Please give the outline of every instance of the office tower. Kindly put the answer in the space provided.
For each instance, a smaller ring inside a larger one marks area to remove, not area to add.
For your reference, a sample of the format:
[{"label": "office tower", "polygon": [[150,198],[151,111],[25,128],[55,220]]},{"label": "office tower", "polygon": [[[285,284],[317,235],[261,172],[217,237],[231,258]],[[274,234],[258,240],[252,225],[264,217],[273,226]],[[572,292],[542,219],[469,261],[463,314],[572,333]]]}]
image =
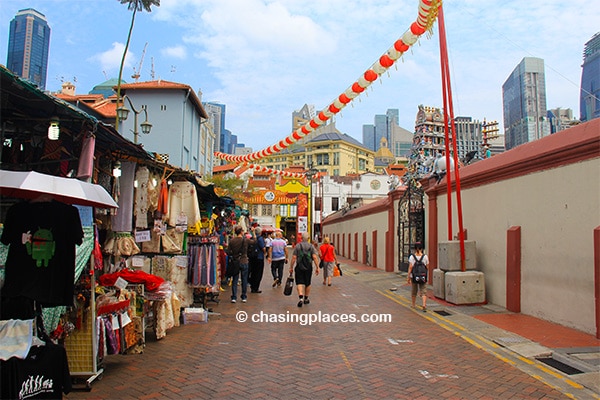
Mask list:
[{"label": "office tower", "polygon": [[389,145],[394,143],[393,132],[394,132],[393,127],[398,127],[399,113],[398,109],[388,109],[385,115],[375,115],[374,120],[374,124],[367,124],[363,125],[363,138],[362,143],[368,148],[374,151],[378,151],[383,137]]},{"label": "office tower", "polygon": [[368,148],[374,151],[377,149],[378,145],[376,142],[375,127],[374,125],[370,124],[366,124],[362,126],[362,143]]},{"label": "office tower", "polygon": [[600,32],[594,35],[584,46],[582,72],[580,102],[580,120],[583,122],[600,117]]},{"label": "office tower", "polygon": [[232,154],[233,150],[230,144],[231,131],[225,132],[225,123],[226,105],[214,102],[204,102],[203,106],[208,114],[208,118],[213,128],[213,131],[215,136],[214,151]]},{"label": "office tower", "polygon": [[543,58],[525,57],[514,70],[502,86],[503,96],[503,116],[505,135],[505,145],[508,150],[524,143],[530,142],[550,134],[550,128],[547,117],[544,64]]},{"label": "office tower", "polygon": [[15,17],[10,23],[7,62],[7,68],[19,76],[30,81],[38,86],[41,90],[45,90],[46,82],[49,50],[51,30],[44,15],[36,10],[30,8],[18,11]]}]

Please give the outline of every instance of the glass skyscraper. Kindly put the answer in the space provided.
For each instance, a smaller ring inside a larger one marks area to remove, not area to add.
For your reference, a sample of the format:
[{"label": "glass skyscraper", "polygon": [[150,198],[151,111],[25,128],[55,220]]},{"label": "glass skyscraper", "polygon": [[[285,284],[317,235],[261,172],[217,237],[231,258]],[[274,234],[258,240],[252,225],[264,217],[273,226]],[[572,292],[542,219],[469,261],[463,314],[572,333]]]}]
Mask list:
[{"label": "glass skyscraper", "polygon": [[39,89],[44,90],[46,85],[47,71],[51,30],[44,15],[36,10],[30,8],[28,9],[19,10],[15,17],[10,23],[7,62],[7,68],[17,75],[37,85]]},{"label": "glass skyscraper", "polygon": [[377,151],[380,147],[382,138],[386,138],[388,145],[393,143],[392,127],[398,125],[399,115],[398,109],[388,109],[385,115],[376,114],[374,118],[374,125],[369,124],[363,125],[363,137],[362,144],[373,151]]},{"label": "glass skyscraper", "polygon": [[539,139],[550,134],[550,126],[547,116],[545,83],[544,60],[539,58],[525,57],[514,70],[502,86],[503,100],[503,115],[505,135],[505,143],[506,151],[519,145]]},{"label": "glass skyscraper", "polygon": [[584,46],[582,72],[580,102],[580,120],[583,122],[600,117],[600,32],[594,35]]}]

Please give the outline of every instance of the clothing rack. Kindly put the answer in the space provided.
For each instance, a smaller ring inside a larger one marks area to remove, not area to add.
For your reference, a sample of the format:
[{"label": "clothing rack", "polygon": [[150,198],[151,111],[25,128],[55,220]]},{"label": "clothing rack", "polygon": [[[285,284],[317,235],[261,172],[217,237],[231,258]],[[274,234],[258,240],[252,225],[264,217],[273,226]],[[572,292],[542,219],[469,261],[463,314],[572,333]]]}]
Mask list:
[{"label": "clothing rack", "polygon": [[219,236],[206,236],[190,235],[188,238],[188,281],[194,288],[194,304],[200,303],[206,309],[207,302],[211,301],[218,304],[219,302],[220,284],[217,257],[217,250],[219,243]]}]

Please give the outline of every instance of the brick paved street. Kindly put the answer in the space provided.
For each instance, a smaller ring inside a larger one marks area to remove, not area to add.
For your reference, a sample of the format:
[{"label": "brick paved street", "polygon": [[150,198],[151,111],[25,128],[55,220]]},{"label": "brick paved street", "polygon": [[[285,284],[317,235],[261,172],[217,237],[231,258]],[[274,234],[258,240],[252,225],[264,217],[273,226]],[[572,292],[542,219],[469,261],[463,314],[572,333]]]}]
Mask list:
[{"label": "brick paved street", "polygon": [[[94,381],[90,392],[78,391],[68,394],[67,399],[302,399],[380,399],[387,398],[410,399],[537,399],[589,398],[569,395],[543,376],[535,378],[526,369],[533,366],[498,347],[486,352],[486,343],[479,344],[452,329],[434,321],[434,313],[411,309],[402,293],[378,289],[391,286],[390,274],[379,271],[347,268],[343,277],[335,279],[332,287],[323,286],[321,277],[314,277],[310,304],[298,309],[296,294],[286,298],[280,289],[271,288],[270,274],[265,272],[260,294],[249,294],[248,303],[229,304],[229,292],[221,292],[221,304],[208,303],[217,315],[210,315],[208,323],[180,326],[169,330],[165,338],[157,342],[149,336],[145,352],[140,355],[113,355],[107,357],[102,379]],[[312,314],[390,314],[393,321],[377,323],[334,323],[316,322],[309,326],[291,322],[269,323],[236,322],[236,314],[241,311],[251,314],[276,313],[285,317]]]}]

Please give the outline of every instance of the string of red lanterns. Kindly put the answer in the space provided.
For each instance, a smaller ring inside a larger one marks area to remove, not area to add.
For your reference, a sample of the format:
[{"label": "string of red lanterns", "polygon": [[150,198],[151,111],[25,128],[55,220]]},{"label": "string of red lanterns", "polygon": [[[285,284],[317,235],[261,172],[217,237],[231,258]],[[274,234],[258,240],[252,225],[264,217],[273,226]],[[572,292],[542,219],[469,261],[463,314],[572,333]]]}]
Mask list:
[{"label": "string of red lanterns", "polygon": [[[442,0],[419,0],[418,16],[407,31],[368,69],[349,87],[332,102],[308,122],[277,143],[259,151],[244,155],[233,155],[215,151],[214,156],[230,162],[247,163],[278,153],[304,137],[312,133],[356,98],[394,64],[425,32],[430,31],[437,17],[439,8]],[[255,169],[275,174],[292,177],[303,177],[303,174],[292,173],[249,164]]]}]

